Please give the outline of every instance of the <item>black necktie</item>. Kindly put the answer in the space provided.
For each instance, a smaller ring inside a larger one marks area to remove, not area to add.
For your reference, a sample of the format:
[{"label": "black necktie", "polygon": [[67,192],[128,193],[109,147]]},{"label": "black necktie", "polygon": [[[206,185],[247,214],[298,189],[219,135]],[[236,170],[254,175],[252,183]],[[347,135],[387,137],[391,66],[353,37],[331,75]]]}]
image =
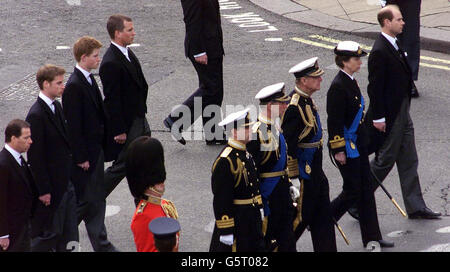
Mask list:
[{"label": "black necktie", "polygon": [[89,77],[91,80],[91,85],[94,86],[95,86],[95,82],[96,82],[94,77],[93,74],[90,74]]},{"label": "black necktie", "polygon": [[25,168],[27,165],[25,160],[22,155],[20,155],[21,163],[21,167]]},{"label": "black necktie", "polygon": [[55,100],[53,103],[53,104],[55,108],[55,116],[59,123],[62,127],[63,131],[64,129],[64,120],[63,120],[59,105],[59,102]]}]

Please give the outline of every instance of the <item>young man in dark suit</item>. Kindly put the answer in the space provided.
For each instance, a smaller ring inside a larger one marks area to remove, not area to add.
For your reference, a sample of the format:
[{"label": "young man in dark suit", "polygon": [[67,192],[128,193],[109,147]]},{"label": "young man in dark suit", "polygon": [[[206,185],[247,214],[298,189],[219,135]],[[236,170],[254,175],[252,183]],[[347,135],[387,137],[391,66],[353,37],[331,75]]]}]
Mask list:
[{"label": "young man in dark suit", "polygon": [[32,143],[31,136],[30,125],[25,121],[16,119],[11,121],[7,126],[5,132],[5,147],[0,153],[0,246],[0,251],[31,252],[30,222],[34,201],[37,200],[37,194],[33,178],[26,162],[21,154],[27,151]]},{"label": "young man in dark suit", "polygon": [[76,197],[71,180],[72,154],[68,129],[61,105],[55,98],[61,97],[64,90],[64,69],[55,65],[47,64],[39,69],[36,76],[37,82],[41,91],[37,100],[30,109],[26,119],[30,124],[34,142],[27,153],[31,168],[34,173],[40,201],[37,207],[36,214],[32,223],[32,251],[72,251],[71,243],[79,241],[78,228],[76,213]]},{"label": "young man in dark suit", "polygon": [[[418,172],[418,158],[416,150],[413,123],[409,114],[413,83],[412,72],[401,45],[397,41],[396,36],[402,33],[404,24],[401,13],[397,6],[389,5],[379,10],[378,19],[382,31],[374,43],[368,62],[369,76],[368,94],[370,99],[367,122],[369,123],[374,144],[371,151],[376,151],[376,157],[371,162],[372,176],[382,182],[396,163],[397,166],[405,207],[410,219],[421,218],[432,219],[439,218],[441,214],[431,210],[425,205],[420,186]],[[374,188],[379,187],[376,182]]]},{"label": "young man in dark suit", "polygon": [[94,38],[86,36],[77,40],[73,47],[73,51],[77,64],[67,82],[62,98],[63,107],[69,129],[73,155],[74,166],[72,175],[77,199],[77,205],[78,223],[84,221],[94,251],[115,251],[114,247],[108,240],[104,223],[106,207],[105,193],[103,188],[104,172],[104,153],[106,116],[100,91],[91,70],[97,69],[100,63],[99,52],[102,44]]},{"label": "young man in dark suit", "polygon": [[[174,138],[184,145],[186,142],[180,133],[183,129],[185,130],[194,123],[198,116],[197,111],[202,115],[206,144],[210,145],[221,144],[226,144],[226,140],[222,128],[218,127],[217,123],[221,120],[220,109],[223,99],[223,57],[224,53],[223,44],[223,39],[219,4],[217,0],[181,0],[183,10],[186,32],[184,45],[186,57],[190,59],[197,73],[199,80],[199,87],[188,99],[184,101],[181,107],[175,108],[163,122],[166,127],[170,129]],[[195,99],[201,99],[201,112],[194,109]],[[209,109],[205,110],[209,105]]]},{"label": "young man in dark suit", "polygon": [[108,122],[109,126],[108,131],[107,148],[112,151],[106,153],[106,161],[114,160],[112,166],[107,169],[104,176],[106,188],[105,187],[107,197],[126,175],[125,170],[125,161],[126,149],[133,140],[140,136],[146,135],[150,136],[151,133],[149,125],[145,116],[147,112],[147,107],[146,103],[148,91],[148,86],[136,55],[127,47],[133,42],[135,35],[134,25],[132,19],[123,15],[113,15],[108,18],[107,29],[111,40],[111,44],[104,55],[101,63],[99,72],[103,87],[104,95],[104,105],[109,118]]}]

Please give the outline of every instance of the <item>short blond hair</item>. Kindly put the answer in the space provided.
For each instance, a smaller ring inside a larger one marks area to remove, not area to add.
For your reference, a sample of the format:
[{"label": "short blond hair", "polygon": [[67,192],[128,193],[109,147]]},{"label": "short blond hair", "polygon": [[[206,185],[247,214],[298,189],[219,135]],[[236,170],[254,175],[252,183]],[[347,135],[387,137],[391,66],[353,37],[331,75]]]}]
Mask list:
[{"label": "short blond hair", "polygon": [[80,62],[83,55],[90,55],[95,49],[99,49],[103,46],[101,42],[100,42],[94,38],[89,36],[83,36],[76,41],[73,47],[73,53],[75,58],[77,62]]}]

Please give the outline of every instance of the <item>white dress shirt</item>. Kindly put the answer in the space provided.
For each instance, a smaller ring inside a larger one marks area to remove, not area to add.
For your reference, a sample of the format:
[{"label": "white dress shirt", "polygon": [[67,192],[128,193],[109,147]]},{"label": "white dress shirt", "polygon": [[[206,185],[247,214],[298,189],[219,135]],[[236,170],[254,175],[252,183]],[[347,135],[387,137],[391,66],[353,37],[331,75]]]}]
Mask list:
[{"label": "white dress shirt", "polygon": [[90,84],[92,85],[92,81],[90,77],[91,73],[87,71],[80,66],[78,65],[80,64],[76,64],[76,68],[80,71],[82,72],[82,73]]},{"label": "white dress shirt", "polygon": [[132,62],[131,61],[128,54],[128,50],[127,48],[117,44],[118,43],[116,43],[112,41],[110,42],[117,47],[125,56],[128,60],[128,61]]},{"label": "white dress shirt", "polygon": [[353,81],[354,79],[354,77],[346,72],[342,69],[341,70],[341,71],[351,78]]},{"label": "white dress shirt", "polygon": [[53,113],[55,113],[55,106],[53,104],[54,100],[51,99],[44,94],[43,95],[42,90],[39,94],[39,97],[49,106]]}]

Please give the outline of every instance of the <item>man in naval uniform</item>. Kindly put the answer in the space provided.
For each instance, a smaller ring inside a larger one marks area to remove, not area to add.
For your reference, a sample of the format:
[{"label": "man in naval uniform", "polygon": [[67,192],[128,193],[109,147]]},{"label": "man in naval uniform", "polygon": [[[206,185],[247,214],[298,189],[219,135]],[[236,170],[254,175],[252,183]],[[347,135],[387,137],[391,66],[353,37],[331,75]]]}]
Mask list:
[{"label": "man in naval uniform", "polygon": [[291,101],[282,119],[282,130],[288,146],[288,173],[293,183],[300,187],[300,196],[297,202],[297,212],[294,222],[295,239],[300,237],[306,227],[310,228],[314,252],[337,252],[333,220],[331,215],[328,180],[322,169],[322,128],[316,106],[310,96],[320,88],[321,76],[324,72],[318,65],[318,58],[314,57],[297,64],[288,71],[296,77],[295,89],[291,94]]},{"label": "man in naval uniform", "polygon": [[284,82],[268,86],[260,90],[255,97],[260,102],[260,111],[257,122],[252,126],[253,140],[246,145],[254,160],[257,167],[260,180],[260,188],[263,204],[264,213],[263,228],[263,233],[265,236],[265,241],[271,250],[275,250],[279,252],[295,252],[296,248],[292,223],[295,209],[293,203],[290,193],[291,186],[297,197],[299,196],[298,189],[292,185],[288,178],[287,165],[287,147],[286,142],[280,128],[279,119],[284,113],[290,100],[289,96],[285,95],[284,90],[285,85]]},{"label": "man in naval uniform", "polygon": [[265,248],[262,231],[262,224],[261,215],[262,201],[259,189],[259,181],[256,168],[252,157],[246,149],[246,144],[250,141],[252,124],[249,119],[249,109],[245,109],[231,114],[218,124],[225,127],[230,131],[228,143],[215,161],[212,167],[212,178],[213,206],[216,223],[214,229],[210,246],[210,252],[249,252],[264,251]]}]

